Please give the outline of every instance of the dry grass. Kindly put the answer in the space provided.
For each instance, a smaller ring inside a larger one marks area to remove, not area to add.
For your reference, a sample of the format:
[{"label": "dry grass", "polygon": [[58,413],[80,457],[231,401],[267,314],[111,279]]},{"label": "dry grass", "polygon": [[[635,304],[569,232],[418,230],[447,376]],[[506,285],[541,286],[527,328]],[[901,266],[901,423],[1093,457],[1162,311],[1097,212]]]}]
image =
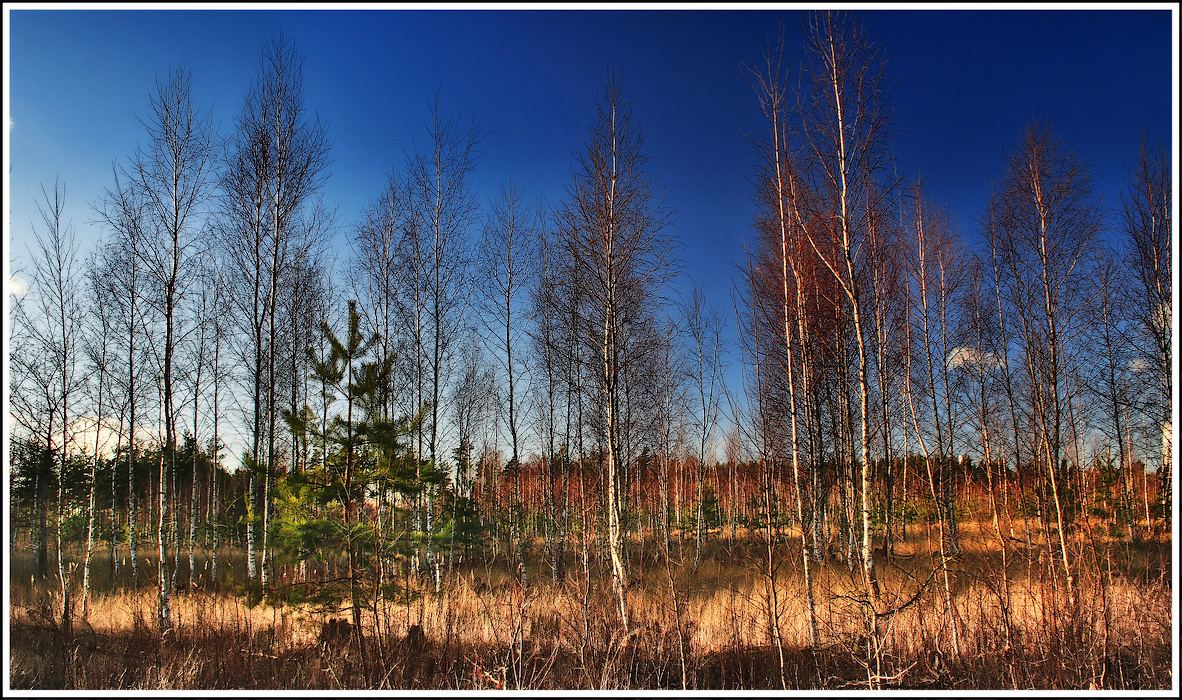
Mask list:
[{"label": "dry grass", "polygon": [[[246,605],[241,595],[199,589],[174,596],[175,637],[161,644],[154,633],[155,596],[145,575],[145,589],[101,591],[92,598],[87,621],[75,623],[73,637],[66,641],[55,623],[52,581],[34,585],[27,576],[27,562],[14,558],[12,680],[13,687],[124,688],[681,688],[681,647],[664,564],[649,546],[646,559],[636,558],[637,581],[630,596],[634,631],[631,639],[622,639],[609,581],[598,568],[591,571],[590,592],[581,587],[581,569],[561,585],[551,582],[541,562],[535,562],[526,591],[499,566],[460,567],[441,595],[419,594],[409,602],[385,602],[365,614],[367,661],[362,663],[355,645],[318,639],[323,625],[332,615],[301,606]],[[1006,645],[999,552],[986,527],[962,527],[962,548],[951,567],[959,655],[952,649],[950,620],[924,531],[917,530],[878,571],[888,606],[919,596],[915,604],[882,622],[881,676],[894,677],[883,685],[952,688],[1169,688],[1171,642],[1168,543],[1105,543],[1098,571],[1086,552],[1078,559],[1078,605],[1069,606],[1053,561],[1036,539],[1031,552],[1010,551],[1010,646]],[[686,657],[686,686],[700,688],[781,688],[780,653],[772,644],[765,563],[753,537],[710,542],[697,572],[687,564],[675,568]],[[860,580],[840,561],[820,564],[814,578],[821,649],[816,656],[809,650],[798,548],[782,545],[775,584],[788,687],[848,687],[866,683],[867,638]]]}]

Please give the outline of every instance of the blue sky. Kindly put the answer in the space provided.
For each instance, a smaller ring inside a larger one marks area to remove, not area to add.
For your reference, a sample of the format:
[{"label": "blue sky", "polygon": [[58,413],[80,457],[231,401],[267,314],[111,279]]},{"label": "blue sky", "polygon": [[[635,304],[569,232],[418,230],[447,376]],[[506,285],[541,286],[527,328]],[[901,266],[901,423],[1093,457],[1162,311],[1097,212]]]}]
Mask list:
[{"label": "blue sky", "polygon": [[[800,56],[803,17],[797,12],[735,11],[447,11],[14,11],[11,15],[11,252],[14,270],[22,264],[40,185],[60,176],[67,186],[68,210],[85,246],[99,235],[91,208],[111,181],[111,163],[132,153],[144,134],[136,116],[144,114],[155,79],[177,64],[191,69],[196,102],[210,108],[220,132],[227,134],[257,69],[262,43],[283,31],[304,53],[306,101],[326,125],[333,149],[324,200],[337,208],[342,239],[424,131],[428,97],[439,87],[445,109],[472,118],[484,136],[474,187],[485,203],[508,177],[551,204],[561,198],[594,112],[594,102],[611,68],[619,69],[646,137],[650,175],[673,215],[671,230],[681,245],[683,280],[700,280],[709,299],[731,319],[730,284],[752,232],[752,136],[760,127],[759,110],[742,66],[784,27],[789,66]],[[893,148],[902,177],[922,175],[930,198],[948,209],[954,224],[971,244],[991,185],[1001,174],[1003,156],[1033,119],[1043,122],[1090,164],[1100,202],[1114,214],[1142,137],[1169,146],[1171,115],[1171,17],[1169,11],[876,11],[863,14],[870,36],[885,52],[892,89]]]}]

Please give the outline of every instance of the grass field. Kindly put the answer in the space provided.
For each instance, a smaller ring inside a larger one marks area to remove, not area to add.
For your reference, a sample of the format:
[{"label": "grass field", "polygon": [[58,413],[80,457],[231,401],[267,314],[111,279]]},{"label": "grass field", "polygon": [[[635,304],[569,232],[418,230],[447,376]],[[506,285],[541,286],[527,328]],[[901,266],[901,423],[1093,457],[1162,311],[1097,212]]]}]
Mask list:
[{"label": "grass field", "polygon": [[[175,636],[160,643],[155,629],[154,565],[146,560],[140,588],[111,587],[109,558],[102,552],[93,558],[92,595],[86,620],[76,619],[67,640],[56,619],[56,579],[34,580],[27,551],[13,552],[11,587],[12,686],[18,688],[216,689],[479,688],[849,688],[867,685],[867,638],[859,595],[861,583],[843,562],[827,561],[817,567],[814,583],[820,640],[816,654],[809,648],[799,550],[786,543],[777,549],[776,594],[780,647],[771,631],[766,549],[743,532],[734,542],[713,535],[695,572],[690,540],[680,560],[675,543],[670,570],[651,541],[642,555],[634,541],[630,553],[636,579],[629,598],[634,628],[630,638],[622,640],[609,575],[593,555],[585,577],[577,548],[565,583],[553,583],[536,547],[526,588],[503,563],[457,564],[438,596],[421,587],[415,577],[399,578],[409,594],[371,606],[364,617],[366,662],[348,636],[333,635],[327,623],[347,613],[266,601],[250,607],[231,579],[214,589],[200,572],[187,592],[187,557],[182,555],[174,604]],[[961,551],[950,564],[958,654],[951,644],[953,630],[925,530],[917,527],[878,572],[887,605],[897,605],[918,595],[914,604],[882,622],[881,686],[931,688],[1170,688],[1171,592],[1168,542],[1106,542],[1080,552],[1074,609],[1054,576],[1057,564],[1037,540],[1028,552],[1018,537],[1009,551],[1010,644],[1002,611],[1001,556],[991,531],[971,523],[962,525]],[[238,578],[244,569],[241,553],[228,550],[221,555]]]}]

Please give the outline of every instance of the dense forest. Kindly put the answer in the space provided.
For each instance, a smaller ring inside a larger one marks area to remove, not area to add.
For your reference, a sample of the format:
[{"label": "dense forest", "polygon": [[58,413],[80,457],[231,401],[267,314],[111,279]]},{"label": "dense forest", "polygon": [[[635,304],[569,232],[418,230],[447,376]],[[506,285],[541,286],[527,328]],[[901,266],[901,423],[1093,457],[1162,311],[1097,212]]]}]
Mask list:
[{"label": "dense forest", "polygon": [[[342,221],[321,190],[330,173],[331,129],[305,101],[299,48],[283,37],[267,41],[235,122],[217,131],[185,68],[167,69],[137,113],[144,127],[139,148],[114,164],[106,192],[76,195],[59,182],[44,184],[33,246],[18,268],[29,289],[9,297],[10,683],[23,688],[797,688],[801,687],[1170,688],[1171,679],[1172,183],[1168,152],[1150,143],[1128,157],[1125,196],[1107,213],[1093,192],[1088,166],[1044,123],[1015,134],[1002,171],[980,174],[985,216],[967,233],[893,165],[885,58],[852,15],[822,12],[807,18],[800,57],[774,45],[745,68],[761,124],[748,177],[759,216],[735,225],[749,243],[727,309],[708,299],[677,262],[677,221],[647,173],[642,123],[618,77],[587,98],[587,139],[574,152],[565,199],[546,207],[509,179],[498,192],[477,192],[478,127],[434,100],[420,147],[392,166],[381,194],[355,222]],[[103,239],[83,251],[71,222],[99,222]]]}]

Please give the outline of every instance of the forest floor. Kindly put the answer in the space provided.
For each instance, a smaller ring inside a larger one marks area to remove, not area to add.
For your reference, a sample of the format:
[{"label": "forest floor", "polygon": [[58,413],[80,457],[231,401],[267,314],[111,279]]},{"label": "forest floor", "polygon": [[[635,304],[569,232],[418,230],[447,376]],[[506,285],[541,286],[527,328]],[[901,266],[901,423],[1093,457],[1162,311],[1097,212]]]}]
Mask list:
[{"label": "forest floor", "polygon": [[[987,527],[963,525],[960,551],[949,563],[950,615],[938,556],[924,526],[916,526],[877,571],[884,609],[915,603],[879,621],[880,653],[870,654],[860,574],[834,558],[813,567],[819,647],[810,650],[799,548],[788,543],[778,546],[775,596],[770,595],[765,545],[745,533],[713,532],[695,570],[693,540],[673,545],[669,567],[658,542],[632,543],[629,552],[635,578],[629,596],[632,634],[624,638],[610,578],[593,552],[586,570],[578,543],[571,543],[564,583],[554,583],[540,541],[532,548],[528,583],[524,588],[502,558],[457,562],[438,595],[422,588],[415,577],[394,577],[407,591],[365,611],[362,642],[328,622],[349,614],[268,600],[251,606],[232,579],[244,569],[241,552],[224,552],[222,567],[235,573],[215,590],[202,578],[208,561],[200,551],[193,589],[187,590],[187,553],[182,556],[173,603],[174,634],[162,643],[156,632],[155,563],[144,560],[140,588],[111,587],[109,554],[96,552],[92,562],[92,592],[85,621],[75,594],[75,619],[67,636],[61,629],[55,575],[36,581],[27,549],[14,552],[10,562],[11,685],[15,688],[264,689],[417,688],[445,689],[682,688],[865,688],[871,676],[879,687],[985,689],[1081,688],[1168,689],[1171,683],[1171,548],[1168,541],[1126,542],[1112,539],[1081,549],[1074,561],[1076,603],[1067,597],[1057,559],[1036,539],[1028,551],[1021,536],[1009,544],[1009,592],[1002,583],[1000,546]],[[769,621],[778,609],[779,645]]]}]

